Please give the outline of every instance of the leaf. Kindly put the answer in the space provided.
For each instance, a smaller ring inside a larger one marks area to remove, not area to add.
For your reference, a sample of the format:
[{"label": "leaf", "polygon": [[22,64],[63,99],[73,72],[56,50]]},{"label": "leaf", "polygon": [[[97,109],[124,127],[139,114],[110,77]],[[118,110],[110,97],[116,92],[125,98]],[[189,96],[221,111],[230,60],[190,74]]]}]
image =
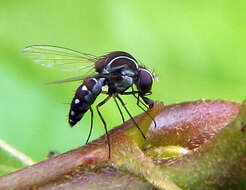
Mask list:
[{"label": "leaf", "polygon": [[222,101],[207,101],[203,102],[199,102],[183,103],[176,107],[172,106],[172,109],[168,108],[164,109],[158,116],[161,121],[162,126],[155,131],[152,127],[150,142],[152,142],[152,146],[164,146],[167,144],[173,144],[192,149],[191,153],[187,154],[182,157],[170,159],[160,159],[156,162],[163,174],[169,176],[177,184],[184,189],[231,189],[236,187],[236,189],[245,188],[246,173],[245,169],[246,163],[245,159],[246,157],[246,134],[243,129],[246,123],[246,101],[239,107],[237,103]]},{"label": "leaf", "polygon": [[34,162],[29,158],[6,143],[2,140],[0,140],[0,175],[4,175],[6,174],[30,165],[34,164]]},{"label": "leaf", "polygon": [[[167,106],[163,108],[161,104],[156,102],[154,108],[147,111],[151,116],[155,117],[157,125],[156,129],[148,115],[144,113],[134,118],[141,127],[148,138],[143,141],[134,123],[130,120],[109,132],[111,145],[111,160],[108,159],[108,151],[107,142],[104,136],[87,145],[63,154],[0,178],[0,189],[29,189],[33,188],[45,190],[64,189],[153,189],[159,188],[168,190],[179,189],[234,189],[244,189],[246,178],[246,145],[245,141],[246,137],[246,101],[241,105],[232,102],[224,101],[206,101],[196,101]],[[179,150],[187,150],[181,154]]]}]

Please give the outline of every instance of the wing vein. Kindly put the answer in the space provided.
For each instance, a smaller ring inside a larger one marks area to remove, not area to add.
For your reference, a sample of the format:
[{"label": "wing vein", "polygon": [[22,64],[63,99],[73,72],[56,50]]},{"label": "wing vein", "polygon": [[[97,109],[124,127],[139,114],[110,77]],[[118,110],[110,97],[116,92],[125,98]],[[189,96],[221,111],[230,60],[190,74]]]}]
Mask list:
[{"label": "wing vein", "polygon": [[90,73],[86,72],[90,69],[94,69],[94,65],[96,61],[100,59],[100,57],[97,57],[93,55],[66,48],[56,46],[44,45],[33,45],[27,47],[23,49],[23,54],[30,58],[31,59],[36,63],[43,65],[41,66],[51,67],[65,71],[80,71],[82,70],[87,73],[87,75]]}]

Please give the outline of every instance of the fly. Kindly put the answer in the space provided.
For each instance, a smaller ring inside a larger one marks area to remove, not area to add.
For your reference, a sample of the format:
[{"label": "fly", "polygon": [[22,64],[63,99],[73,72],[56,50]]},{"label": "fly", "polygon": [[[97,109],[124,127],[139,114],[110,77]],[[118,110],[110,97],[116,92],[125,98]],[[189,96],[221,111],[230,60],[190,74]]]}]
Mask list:
[{"label": "fly", "polygon": [[[82,84],[77,89],[71,104],[68,119],[68,123],[72,127],[81,120],[85,113],[89,110],[91,114],[91,124],[89,134],[86,141],[86,145],[90,138],[93,126],[93,114],[92,105],[98,96],[98,95],[102,93],[108,96],[96,106],[97,112],[104,126],[109,150],[109,159],[110,157],[110,140],[107,129],[107,125],[101,113],[99,108],[105,104],[110,98],[113,98],[121,115],[123,123],[125,121],[124,117],[118,102],[118,100],[136,126],[145,139],[145,135],[128,110],[125,104],[119,95],[133,95],[137,100],[137,104],[153,121],[156,127],[156,122],[144,109],[153,107],[153,101],[145,96],[152,94],[151,93],[152,83],[155,76],[142,65],[138,64],[137,60],[133,56],[126,52],[120,51],[114,51],[100,57],[70,49],[56,46],[44,45],[32,45],[23,49],[24,54],[35,62],[44,66],[56,68],[65,71],[82,71],[87,74],[58,81],[52,82],[49,84],[55,84],[76,81],[82,81]],[[105,86],[109,87],[107,91],[103,90]]]}]

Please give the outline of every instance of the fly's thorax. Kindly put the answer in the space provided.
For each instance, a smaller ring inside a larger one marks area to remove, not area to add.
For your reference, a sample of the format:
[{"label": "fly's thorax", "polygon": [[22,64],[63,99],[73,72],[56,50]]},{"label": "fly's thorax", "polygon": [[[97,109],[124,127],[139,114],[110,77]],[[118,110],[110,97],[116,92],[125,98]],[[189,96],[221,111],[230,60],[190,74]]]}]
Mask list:
[{"label": "fly's thorax", "polygon": [[125,91],[130,87],[133,85],[133,78],[130,76],[119,74],[112,74],[110,78],[108,83],[109,89],[110,90],[108,90],[110,94],[119,93],[121,93]]},{"label": "fly's thorax", "polygon": [[102,73],[106,74],[107,73],[120,72],[125,70],[129,70],[135,74],[137,74],[137,71],[139,67],[135,58],[128,53],[121,51],[114,51],[104,56],[95,63],[95,69],[98,73]]},{"label": "fly's thorax", "polygon": [[131,77],[133,78],[138,76],[137,75],[138,72],[130,70],[125,69],[127,70],[123,70],[119,73],[121,73],[121,75]]},{"label": "fly's thorax", "polygon": [[96,71],[96,72],[101,73],[105,73],[105,67],[107,64],[107,60],[106,56],[104,56],[102,57],[96,61],[94,67]]},{"label": "fly's thorax", "polygon": [[102,90],[102,86],[105,80],[104,78],[89,78],[85,80],[82,85],[79,86],[76,91],[75,95],[71,104],[71,106],[69,114],[69,122],[71,126],[75,125],[78,121],[80,121],[83,116],[88,110],[94,102]]}]

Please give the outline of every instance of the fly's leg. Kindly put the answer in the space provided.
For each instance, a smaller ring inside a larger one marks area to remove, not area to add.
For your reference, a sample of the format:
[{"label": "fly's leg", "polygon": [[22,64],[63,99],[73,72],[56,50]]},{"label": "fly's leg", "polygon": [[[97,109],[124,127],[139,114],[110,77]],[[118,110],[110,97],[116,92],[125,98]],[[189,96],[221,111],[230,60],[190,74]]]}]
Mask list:
[{"label": "fly's leg", "polygon": [[147,109],[149,108],[140,98],[139,93],[137,97],[136,95],[137,94],[133,94],[133,95],[137,100],[137,104],[139,107],[140,103]]},{"label": "fly's leg", "polygon": [[144,139],[146,139],[146,138],[143,132],[132,116],[128,110],[125,104],[121,98],[117,95],[116,96],[116,97],[120,102],[122,106],[123,106],[125,110],[128,114],[131,119],[134,123],[140,132]]},{"label": "fly's leg", "polygon": [[[120,113],[123,123],[125,122],[124,116],[121,110],[116,98],[113,96],[115,102]],[[110,94],[106,91],[102,91],[101,93],[107,95],[108,95]]]},{"label": "fly's leg", "polygon": [[125,122],[124,116],[121,110],[116,98],[114,96],[113,98],[114,100],[120,113],[123,123]]},{"label": "fly's leg", "polygon": [[110,146],[110,139],[108,134],[107,127],[106,123],[100,111],[99,112],[99,108],[107,102],[111,97],[111,95],[108,96],[101,102],[96,106],[97,112],[104,126],[104,127],[106,134],[107,141],[108,145],[109,157],[110,160],[111,147]]},{"label": "fly's leg", "polygon": [[90,106],[91,118],[91,122],[90,129],[86,142],[87,145],[88,143],[92,132],[93,124],[93,111],[91,107]]},{"label": "fly's leg", "polygon": [[144,104],[146,106],[139,98],[140,97],[138,94],[138,98],[135,94],[132,95],[137,99],[137,105],[140,109],[144,111],[144,113],[150,117],[154,124],[155,129],[157,125],[156,122],[152,116],[140,105],[141,102],[143,106]]},{"label": "fly's leg", "polygon": [[141,97],[145,104],[146,104],[150,107],[148,108],[152,108],[154,105],[154,101],[150,99],[145,96],[141,96]]},{"label": "fly's leg", "polygon": [[[137,106],[143,111],[144,111],[145,114],[149,116],[147,117],[150,117],[154,124],[155,128],[156,128],[157,125],[156,122],[152,116],[139,104],[141,103],[146,109],[150,108],[147,106],[148,104],[144,102],[139,98],[141,97],[142,99],[147,97],[144,97],[140,96],[139,97],[139,93],[138,91],[134,91],[133,87],[132,86],[132,91],[130,92],[125,92],[121,94],[124,95],[133,95],[137,100]],[[147,98],[148,100],[151,101],[151,100]],[[137,97],[136,94],[138,94],[138,95]]]}]

